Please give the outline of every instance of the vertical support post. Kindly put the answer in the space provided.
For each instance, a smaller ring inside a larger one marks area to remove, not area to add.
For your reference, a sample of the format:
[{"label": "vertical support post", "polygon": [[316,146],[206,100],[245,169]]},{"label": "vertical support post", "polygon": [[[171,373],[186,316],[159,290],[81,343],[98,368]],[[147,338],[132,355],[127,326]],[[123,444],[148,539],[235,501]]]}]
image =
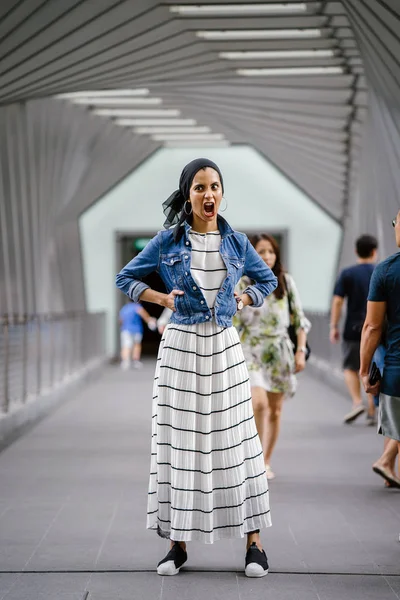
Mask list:
[{"label": "vertical support post", "polygon": [[3,326],[4,348],[4,412],[8,414],[10,401],[9,392],[9,324],[8,315],[3,316]]},{"label": "vertical support post", "polygon": [[50,355],[49,378],[49,388],[52,389],[54,381],[54,356],[55,352],[54,341],[54,320],[53,315],[47,315],[49,326],[49,349]]},{"label": "vertical support post", "polygon": [[37,371],[36,389],[37,395],[40,395],[41,389],[41,331],[41,319],[38,314],[36,317],[36,373]]},{"label": "vertical support post", "polygon": [[28,322],[28,318],[26,314],[24,314],[21,320],[22,328],[23,326],[23,333],[22,364],[22,402],[25,403],[27,399],[27,365],[27,343],[28,335],[27,337]]}]

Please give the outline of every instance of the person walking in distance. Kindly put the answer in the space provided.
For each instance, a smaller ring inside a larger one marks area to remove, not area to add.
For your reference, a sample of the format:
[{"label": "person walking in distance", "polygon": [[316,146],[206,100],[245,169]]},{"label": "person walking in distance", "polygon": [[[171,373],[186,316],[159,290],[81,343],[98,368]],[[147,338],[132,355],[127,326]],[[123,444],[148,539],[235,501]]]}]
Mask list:
[{"label": "person walking in distance", "polygon": [[151,331],[156,330],[156,319],[149,314],[141,305],[141,303],[128,301],[121,309],[119,313],[119,319],[121,330],[120,338],[121,340],[121,368],[124,370],[130,369],[131,363],[134,368],[142,368],[141,360],[143,332],[144,331],[143,322],[144,320]]},{"label": "person walking in distance", "polygon": [[[377,250],[378,246],[376,238],[370,235],[362,235],[356,241],[357,264],[343,270],[340,274],[335,286],[331,309],[330,340],[334,344],[340,342],[339,324],[341,317],[344,300],[347,299],[347,309],[344,327],[342,344],[344,379],[352,400],[352,408],[344,417],[344,423],[351,423],[366,411],[362,399],[359,371],[360,367],[360,348],[361,332],[364,324],[369,286],[377,256]],[[375,408],[373,396],[368,395],[367,425],[375,425]]]},{"label": "person walking in distance", "polygon": [[[217,165],[208,159],[196,159],[183,168],[178,189],[163,204],[167,230],[159,232],[147,245],[117,276],[117,286],[133,299],[152,302],[171,309],[172,314],[162,336],[156,368],[153,396],[151,466],[148,497],[147,528],[171,540],[170,550],[157,566],[158,575],[176,575],[187,559],[186,541],[196,540],[211,544],[219,539],[246,537],[245,574],[249,577],[262,577],[268,573],[268,562],[260,537],[260,529],[271,526],[268,490],[262,451],[253,415],[249,377],[237,331],[232,325],[232,317],[246,305],[261,306],[265,296],[273,292],[277,284],[276,277],[251,246],[245,234],[234,231],[219,214],[224,189],[222,175]],[[152,290],[142,279],[153,271],[158,272],[167,289],[165,294]],[[244,272],[254,281],[237,299],[233,290]]]},{"label": "person walking in distance", "polygon": [[[289,273],[285,272],[281,262],[279,245],[273,237],[266,234],[252,236],[251,242],[257,253],[271,269],[278,279],[278,286],[273,293],[266,297],[261,308],[246,307],[235,316],[234,323],[238,329],[249,371],[251,385],[253,406],[257,428],[263,448],[266,471],[268,479],[276,478],[271,465],[271,457],[279,435],[282,407],[284,398],[293,396],[297,386],[296,374],[305,368],[307,334],[312,326],[304,314],[299,294],[293,278]],[[297,347],[295,352],[288,331],[290,322],[294,325],[297,337]],[[245,276],[239,284],[238,289],[244,289],[250,282]]]}]

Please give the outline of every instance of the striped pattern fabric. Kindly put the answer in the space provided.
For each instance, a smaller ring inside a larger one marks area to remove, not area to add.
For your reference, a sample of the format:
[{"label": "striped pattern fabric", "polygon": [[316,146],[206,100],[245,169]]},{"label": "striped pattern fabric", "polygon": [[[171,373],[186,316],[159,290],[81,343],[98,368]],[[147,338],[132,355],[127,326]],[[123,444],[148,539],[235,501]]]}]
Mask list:
[{"label": "striped pattern fabric", "polygon": [[204,296],[209,307],[213,309],[216,296],[226,276],[226,267],[221,257],[219,250],[221,239],[220,231],[211,232],[203,234],[190,230],[189,237],[192,247],[191,272],[193,278],[201,289]]},{"label": "striped pattern fabric", "polygon": [[[225,538],[243,537],[246,533],[271,525],[267,482],[262,451],[253,415],[249,377],[237,331],[234,327],[224,328],[212,321],[193,325],[168,324],[161,340],[155,375],[152,421],[151,467],[148,500],[147,528],[156,530],[160,536],[179,541],[197,540],[208,543]],[[225,273],[209,277],[220,264],[214,252],[206,252],[199,262],[193,252],[192,268],[202,269],[196,281],[204,287],[211,287],[225,277]],[[207,299],[212,307],[215,297],[210,294]],[[199,243],[204,247],[209,243],[203,238]],[[198,245],[193,234],[192,249]],[[214,236],[219,248],[219,237]],[[210,241],[211,249],[216,241]]]}]

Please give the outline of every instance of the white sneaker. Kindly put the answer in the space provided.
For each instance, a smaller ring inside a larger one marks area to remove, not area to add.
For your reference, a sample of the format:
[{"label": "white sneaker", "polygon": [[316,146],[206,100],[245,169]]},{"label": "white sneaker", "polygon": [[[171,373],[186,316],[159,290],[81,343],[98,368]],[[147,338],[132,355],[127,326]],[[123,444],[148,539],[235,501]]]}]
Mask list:
[{"label": "white sneaker", "polygon": [[249,548],[246,554],[245,561],[245,576],[253,578],[258,578],[263,577],[267,575],[269,571],[269,567],[267,557],[264,550],[260,551],[254,541]]},{"label": "white sneaker", "polygon": [[158,563],[157,570],[157,574],[164,576],[173,576],[179,573],[181,567],[187,560],[187,552],[182,548],[178,542],[175,542],[173,547],[170,550],[164,559]]},{"label": "white sneaker", "polygon": [[137,360],[133,361],[133,368],[136,369],[142,369],[143,367],[143,363],[140,361]]},{"label": "white sneaker", "polygon": [[130,366],[130,362],[128,361],[122,361],[120,365],[121,370],[129,370]]}]

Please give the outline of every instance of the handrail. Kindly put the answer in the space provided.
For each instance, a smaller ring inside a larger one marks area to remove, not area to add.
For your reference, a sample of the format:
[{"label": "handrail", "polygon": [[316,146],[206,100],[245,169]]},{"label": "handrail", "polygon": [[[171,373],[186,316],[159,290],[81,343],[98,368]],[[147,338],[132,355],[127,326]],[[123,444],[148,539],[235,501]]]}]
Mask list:
[{"label": "handrail", "polygon": [[9,313],[5,313],[0,315],[0,326],[4,324],[14,324],[23,323],[40,320],[42,321],[53,320],[63,320],[81,315],[92,314],[90,315],[99,314],[104,314],[100,312],[93,312],[89,313],[83,310],[79,311],[51,312],[43,313],[27,314]]},{"label": "handrail", "polygon": [[308,336],[308,340],[312,351],[313,362],[317,361],[321,362],[322,361],[330,365],[332,369],[341,369],[341,344],[331,344],[329,338],[330,318],[330,314],[328,313],[313,311],[307,311],[307,316],[311,322],[312,326]]},{"label": "handrail", "polygon": [[64,313],[52,312],[32,315],[4,314],[0,316],[0,389],[0,413],[7,413],[31,399],[51,390],[61,384],[68,378],[84,370],[94,361],[105,357],[105,313],[91,313],[84,311],[69,311]]}]

